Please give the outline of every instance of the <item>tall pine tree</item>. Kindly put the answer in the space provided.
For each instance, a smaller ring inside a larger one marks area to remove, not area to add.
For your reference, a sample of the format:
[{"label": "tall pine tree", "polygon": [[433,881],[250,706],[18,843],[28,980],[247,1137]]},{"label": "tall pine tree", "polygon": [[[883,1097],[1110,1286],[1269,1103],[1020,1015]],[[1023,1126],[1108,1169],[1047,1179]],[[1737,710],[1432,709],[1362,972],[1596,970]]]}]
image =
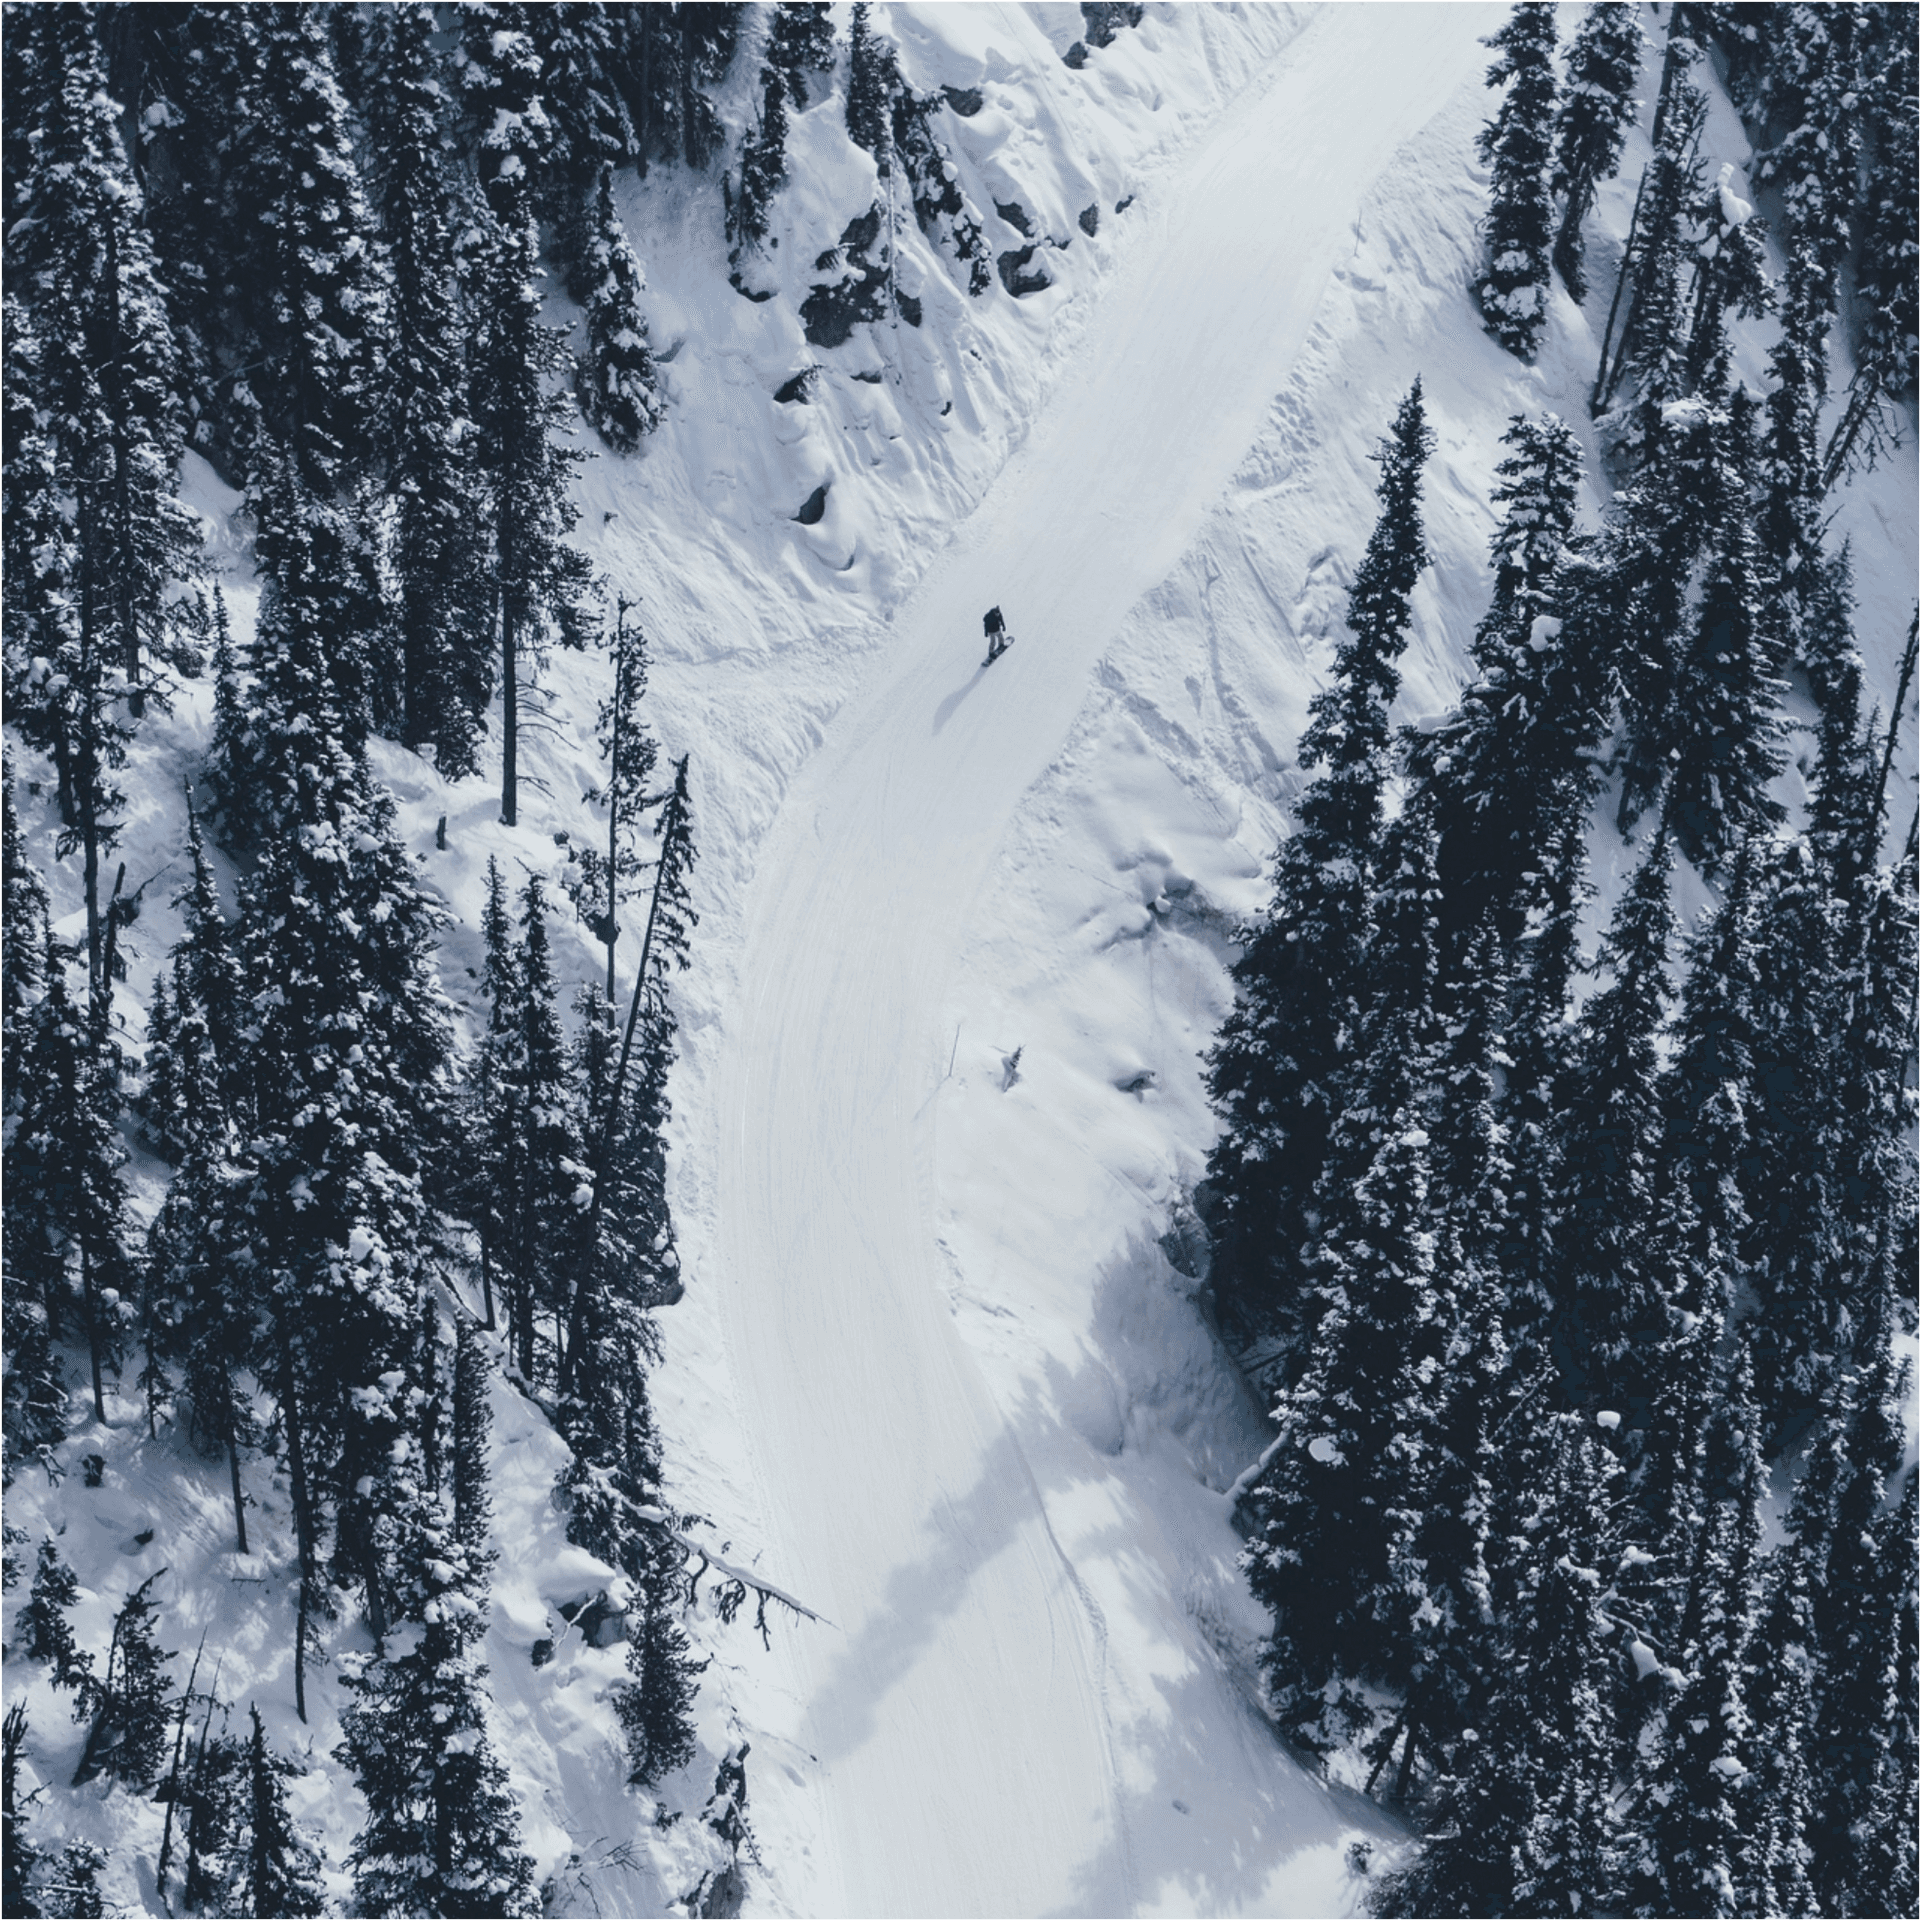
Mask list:
[{"label": "tall pine tree", "polygon": [[1474,288],[1489,330],[1501,345],[1524,360],[1533,358],[1545,323],[1553,229],[1550,179],[1556,88],[1553,60],[1555,41],[1554,7],[1539,0],[1522,0],[1505,25],[1484,42],[1498,52],[1486,84],[1507,87],[1500,108],[1479,136],[1479,157],[1492,169],[1491,200],[1486,222],[1487,269]]},{"label": "tall pine tree", "polygon": [[1357,1030],[1367,888],[1377,851],[1381,798],[1390,768],[1390,707],[1399,685],[1397,661],[1408,636],[1411,591],[1428,558],[1420,512],[1421,472],[1433,442],[1417,380],[1379,453],[1381,511],[1349,597],[1347,636],[1336,649],[1334,682],[1314,697],[1300,753],[1302,767],[1322,769],[1302,797],[1295,830],[1276,855],[1273,901],[1261,922],[1245,931],[1234,973],[1236,999],[1209,1061],[1209,1092],[1224,1129],[1208,1163],[1219,1201],[1217,1271],[1227,1309],[1247,1335],[1293,1320],[1309,1211],[1338,1102],[1338,1081]]}]

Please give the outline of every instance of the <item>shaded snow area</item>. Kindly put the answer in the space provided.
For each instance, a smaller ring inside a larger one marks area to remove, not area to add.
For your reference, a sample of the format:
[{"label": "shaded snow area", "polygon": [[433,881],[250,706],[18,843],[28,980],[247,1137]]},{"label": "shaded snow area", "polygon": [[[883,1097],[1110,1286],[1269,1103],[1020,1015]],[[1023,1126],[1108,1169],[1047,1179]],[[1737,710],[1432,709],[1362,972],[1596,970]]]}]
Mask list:
[{"label": "shaded snow area", "polygon": [[[793,1914],[1350,1913],[1365,1895],[1349,1846],[1395,1847],[1391,1818],[1289,1758],[1260,1713],[1255,1657],[1266,1620],[1237,1573],[1226,1491],[1267,1442],[1265,1412],[1210,1328],[1193,1194],[1213,1135],[1200,1061],[1227,1003],[1233,926],[1256,909],[1298,783],[1293,746],[1325,675],[1375,507],[1370,453],[1417,373],[1439,442],[1425,482],[1429,542],[1398,719],[1439,715],[1458,693],[1488,591],[1491,478],[1509,416],[1553,409],[1589,439],[1588,526],[1605,498],[1584,404],[1606,310],[1553,291],[1545,349],[1528,369],[1486,339],[1470,298],[1486,184],[1474,151],[1497,5],[1157,6],[1075,70],[1060,55],[1085,30],[1077,6],[877,6],[914,85],[979,91],[980,110],[942,123],[995,255],[1034,243],[1050,287],[974,298],[901,207],[901,277],[924,321],[863,324],[838,348],[809,346],[797,316],[821,256],[876,198],[873,162],[844,137],[844,76],[796,117],[772,246],[728,286],[717,175],[620,176],[670,413],[639,457],[598,456],[579,477],[580,545],[640,610],[655,649],[649,716],[666,756],[690,753],[698,845],[696,967],[680,981],[671,1189],[688,1293],[664,1313],[656,1395],[673,1501],[696,1537],[807,1602],[825,1623],[722,1624],[701,1592],[701,1757],[653,1796],[630,1792],[608,1689],[624,1667],[558,1611],[609,1584],[550,1501],[564,1449],[537,1408],[496,1390],[492,1668],[496,1733],[554,1914],[665,1912],[720,1861],[700,1814],[727,1748],[749,1742],[748,1911]],[[293,1542],[285,1486],[252,1458],[256,1552],[234,1555],[224,1469],[171,1430],[149,1441],[130,1368],[104,1433],[76,1400],[62,1488],[16,1484],[7,1515],[35,1541],[65,1516],[81,1644],[103,1649],[121,1598],[164,1563],[160,1638],[232,1702],[313,1769],[290,1790],[341,1899],[360,1804],[337,1764],[340,1660],[371,1643],[358,1620],[336,1623],[305,1727],[292,1714]],[[558,877],[568,835],[598,837],[593,719],[610,677],[604,656],[555,655],[524,726],[520,827],[498,825],[498,761],[460,784],[392,745],[374,751],[426,880],[450,908],[442,977],[471,1032],[486,867]],[[127,889],[145,885],[122,1012],[134,1045],[186,871],[184,797],[212,729],[205,681],[142,730],[128,778]],[[151,1912],[162,1806],[70,1779],[83,1735],[35,1665],[9,1660],[7,1690],[29,1700],[39,1845],[84,1833],[108,1848],[110,1900]],[[1912,443],[1842,491],[1870,691],[1890,702],[1917,569]],[[231,492],[190,461],[238,629],[251,630],[250,556]],[[76,864],[55,862],[52,799],[15,785],[63,935],[84,926]],[[1589,227],[1592,280],[1608,291],[1646,147],[1639,133]],[[1750,198],[1740,124],[1712,83],[1709,150]],[[563,984],[598,977],[604,949],[555,916]],[[1597,918],[1634,855],[1596,829]],[[1771,326],[1737,332],[1736,374],[1760,385]],[[979,620],[999,603],[1015,646],[988,672]],[[742,54],[721,106],[745,120],[752,63]],[[135,1153],[143,1209],[157,1207],[165,1168]],[[1906,738],[1892,818],[1909,817],[1914,766]]]}]

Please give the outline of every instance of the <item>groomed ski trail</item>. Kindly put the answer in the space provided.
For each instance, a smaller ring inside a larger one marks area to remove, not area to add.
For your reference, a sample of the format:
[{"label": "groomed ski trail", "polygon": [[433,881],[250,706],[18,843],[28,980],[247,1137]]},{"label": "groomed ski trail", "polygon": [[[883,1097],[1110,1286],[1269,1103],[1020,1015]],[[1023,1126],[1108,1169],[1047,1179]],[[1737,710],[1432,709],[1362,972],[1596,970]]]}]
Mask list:
[{"label": "groomed ski trail", "polygon": [[[1487,56],[1479,41],[1504,15],[1501,6],[1343,5],[1323,9],[1188,156],[1129,209],[1131,256],[1103,295],[1068,374],[993,489],[903,606],[868,686],[835,723],[760,852],[720,1088],[717,1283],[769,1540],[763,1566],[838,1625],[784,1630],[778,1641],[795,1699],[791,1739],[817,1764],[810,1774],[769,1745],[754,1788],[777,1882],[802,1912],[865,1915],[1120,1912],[1167,1897],[1157,1862],[1134,1859],[1103,1697],[1106,1631],[1049,1529],[1041,1491],[950,1314],[934,1232],[933,1111],[952,1036],[940,1029],[943,990],[1011,813],[1065,739],[1100,655],[1133,605],[1173,567],[1249,445],[1301,346],[1368,185]],[[1263,1792],[1303,1847],[1329,1840],[1340,1823],[1328,1801],[1274,1748]],[[981,611],[998,602],[1021,643],[987,675],[981,666]],[[1223,1694],[1221,1751],[1246,1747]]]}]

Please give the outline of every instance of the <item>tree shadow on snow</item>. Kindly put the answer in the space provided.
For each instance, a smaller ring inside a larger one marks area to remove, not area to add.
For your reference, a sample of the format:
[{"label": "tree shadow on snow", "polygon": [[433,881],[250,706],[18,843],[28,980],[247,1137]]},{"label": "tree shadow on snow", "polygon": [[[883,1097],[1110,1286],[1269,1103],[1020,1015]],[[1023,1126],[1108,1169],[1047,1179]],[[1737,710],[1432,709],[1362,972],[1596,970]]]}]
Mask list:
[{"label": "tree shadow on snow", "polygon": [[[1012,1420],[1045,1502],[1062,1516],[1060,1550],[1075,1561],[1115,1665],[1106,1692],[1123,1829],[1077,1869],[1063,1913],[1099,1911],[1118,1883],[1136,1908],[1201,1912],[1353,1912],[1368,1887],[1346,1864],[1349,1845],[1363,1839],[1379,1854],[1405,1841],[1401,1827],[1372,1800],[1318,1777],[1283,1745],[1261,1708],[1257,1656],[1267,1617],[1245,1588],[1222,1491],[1265,1443],[1269,1429],[1205,1315],[1196,1283],[1175,1273],[1157,1243],[1142,1236],[1110,1258],[1094,1281],[1092,1344],[1077,1367],[1048,1363],[1045,1393],[1032,1388]],[[1104,1482],[1110,1521],[1073,1533],[1063,1516],[1089,1510],[1086,1482]]]}]

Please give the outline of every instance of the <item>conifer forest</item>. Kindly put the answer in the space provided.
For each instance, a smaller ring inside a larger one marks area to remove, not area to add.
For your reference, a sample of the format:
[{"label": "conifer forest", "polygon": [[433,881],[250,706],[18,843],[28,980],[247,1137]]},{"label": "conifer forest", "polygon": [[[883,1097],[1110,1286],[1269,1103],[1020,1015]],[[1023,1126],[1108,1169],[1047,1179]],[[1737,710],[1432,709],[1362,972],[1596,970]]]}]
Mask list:
[{"label": "conifer forest", "polygon": [[4,50],[3,846],[5,1915],[1212,1914],[1840,1916],[1920,1913],[1920,1245],[1916,1137],[1920,9],[1896,1],[1380,4],[70,3],[8,0]]}]

